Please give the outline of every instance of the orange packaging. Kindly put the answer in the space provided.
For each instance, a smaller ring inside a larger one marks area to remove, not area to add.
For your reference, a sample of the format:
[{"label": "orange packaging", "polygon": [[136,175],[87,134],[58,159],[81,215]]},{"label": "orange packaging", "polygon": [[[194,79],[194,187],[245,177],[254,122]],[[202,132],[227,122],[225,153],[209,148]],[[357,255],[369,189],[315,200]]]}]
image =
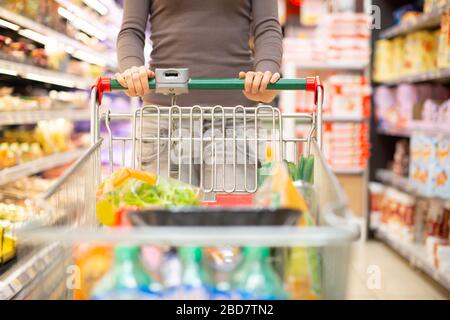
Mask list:
[{"label": "orange packaging", "polygon": [[73,296],[75,300],[90,300],[91,292],[98,280],[100,280],[110,269],[112,261],[112,247],[99,244],[82,244],[76,246],[74,249],[74,260],[76,267],[74,276],[74,287]]}]

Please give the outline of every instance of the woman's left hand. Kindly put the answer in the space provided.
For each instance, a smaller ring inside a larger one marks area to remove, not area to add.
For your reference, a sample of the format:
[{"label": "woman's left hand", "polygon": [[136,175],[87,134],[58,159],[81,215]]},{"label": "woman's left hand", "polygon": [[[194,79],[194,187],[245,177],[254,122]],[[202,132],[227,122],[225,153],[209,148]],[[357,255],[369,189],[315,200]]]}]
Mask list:
[{"label": "woman's left hand", "polygon": [[269,103],[273,101],[277,94],[277,91],[273,90],[267,90],[267,87],[270,82],[272,84],[277,82],[280,78],[280,73],[273,73],[269,71],[263,72],[256,72],[250,71],[248,72],[239,72],[239,79],[245,79],[245,89],[243,92],[247,99],[258,102]]}]

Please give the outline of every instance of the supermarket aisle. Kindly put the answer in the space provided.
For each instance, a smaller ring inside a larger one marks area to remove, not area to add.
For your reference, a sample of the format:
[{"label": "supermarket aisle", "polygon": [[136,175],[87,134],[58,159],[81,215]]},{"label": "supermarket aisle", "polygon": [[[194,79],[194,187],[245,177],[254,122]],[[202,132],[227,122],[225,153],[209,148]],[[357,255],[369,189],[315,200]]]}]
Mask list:
[{"label": "supermarket aisle", "polygon": [[[450,299],[450,293],[434,284],[429,278],[418,270],[411,268],[406,260],[382,243],[377,241],[369,241],[369,242],[356,244],[352,249],[351,265],[347,296],[348,299],[428,299]],[[380,275],[379,288],[376,288],[377,279],[371,278],[377,273]],[[376,285],[372,289],[368,289],[370,285]]]}]

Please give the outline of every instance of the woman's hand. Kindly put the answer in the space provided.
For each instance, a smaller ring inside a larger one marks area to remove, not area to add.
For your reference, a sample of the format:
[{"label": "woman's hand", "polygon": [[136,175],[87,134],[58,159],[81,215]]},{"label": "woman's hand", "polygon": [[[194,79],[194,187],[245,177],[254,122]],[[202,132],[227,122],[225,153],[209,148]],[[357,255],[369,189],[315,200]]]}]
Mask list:
[{"label": "woman's hand", "polygon": [[245,78],[245,89],[243,92],[246,97],[250,100],[258,102],[269,103],[273,101],[277,94],[277,91],[273,90],[266,90],[269,83],[273,84],[277,82],[280,78],[280,73],[273,73],[269,71],[264,72],[256,72],[250,71],[248,72],[240,72],[239,75],[240,80]]},{"label": "woman's hand", "polygon": [[124,87],[128,89],[124,92],[130,97],[141,96],[141,97],[150,93],[149,83],[148,82],[149,78],[155,78],[155,73],[144,66],[140,67],[133,67],[128,69],[122,73],[116,73],[115,76],[116,80]]}]

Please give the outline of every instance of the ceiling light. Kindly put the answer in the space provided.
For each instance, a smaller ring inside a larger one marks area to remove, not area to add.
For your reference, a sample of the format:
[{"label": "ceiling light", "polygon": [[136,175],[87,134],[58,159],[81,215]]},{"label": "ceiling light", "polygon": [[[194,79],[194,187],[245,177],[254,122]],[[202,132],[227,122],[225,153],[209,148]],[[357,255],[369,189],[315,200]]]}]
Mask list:
[{"label": "ceiling light", "polygon": [[8,21],[1,19],[0,20],[0,26],[2,26],[10,29],[16,31],[17,31],[21,28],[19,26]]},{"label": "ceiling light", "polygon": [[108,13],[108,9],[103,3],[98,0],[83,0],[84,3],[88,6],[95,10],[100,14],[102,15],[106,15]]}]

